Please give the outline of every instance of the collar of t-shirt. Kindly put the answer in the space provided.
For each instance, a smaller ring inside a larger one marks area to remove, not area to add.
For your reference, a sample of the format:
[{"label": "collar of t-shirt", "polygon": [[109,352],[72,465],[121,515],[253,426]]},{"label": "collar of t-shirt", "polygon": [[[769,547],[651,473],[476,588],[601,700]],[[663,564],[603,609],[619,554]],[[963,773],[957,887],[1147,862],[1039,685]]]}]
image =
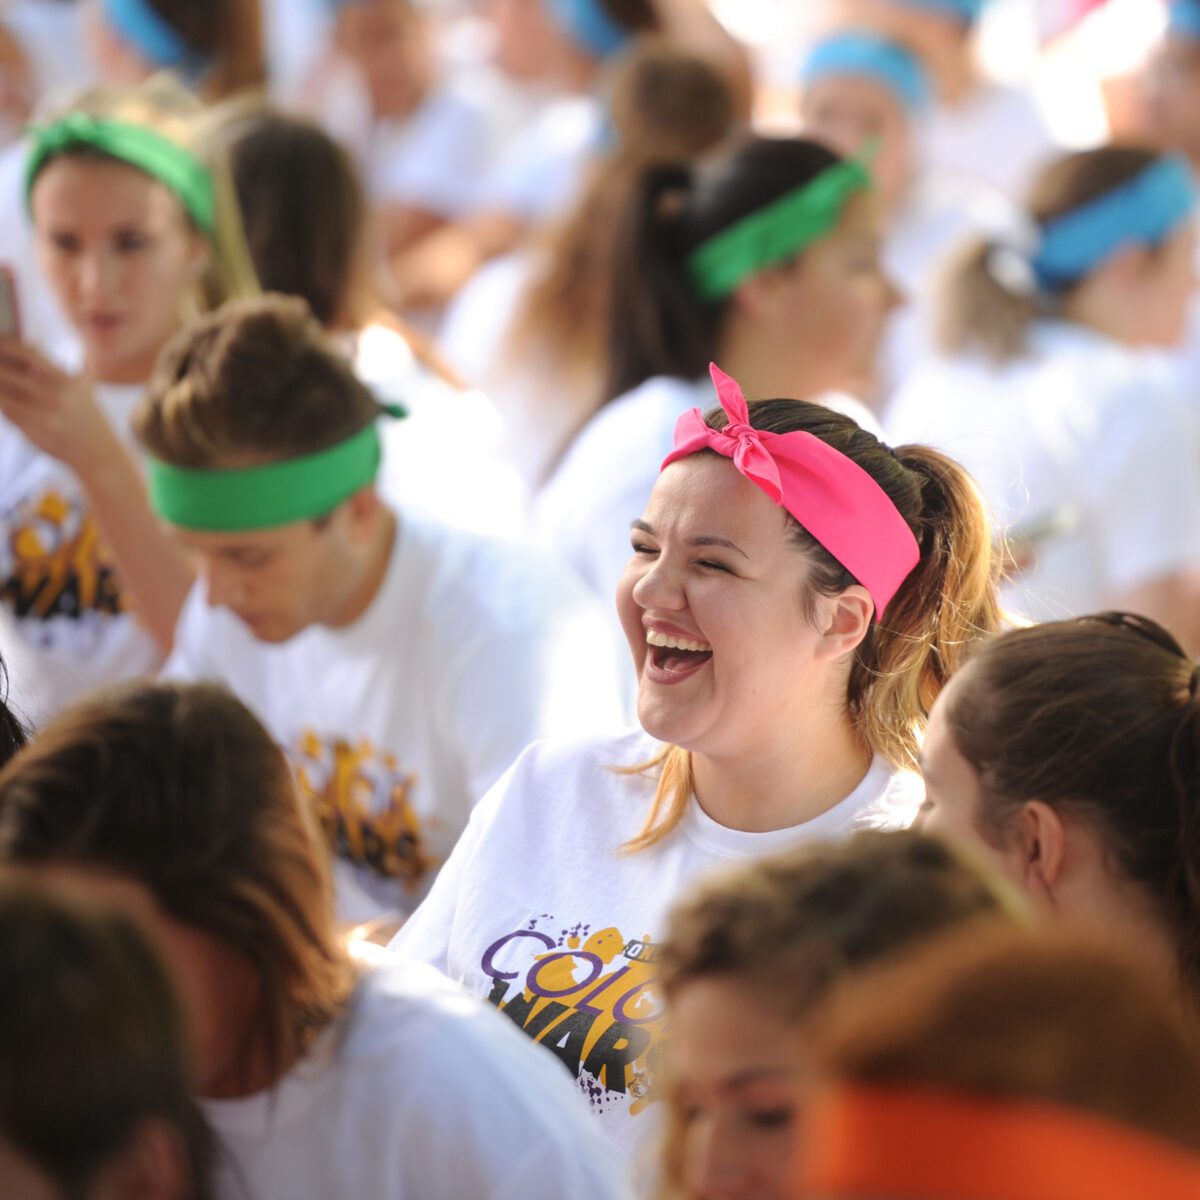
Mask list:
[{"label": "collar of t-shirt", "polygon": [[[708,852],[727,858],[757,858],[787,849],[800,841],[817,840],[836,836],[861,823],[904,824],[905,820],[895,815],[888,821],[886,797],[889,787],[897,773],[883,758],[876,756],[866,774],[851,793],[825,812],[801,825],[765,832],[749,832],[732,829],[720,824],[707,814],[693,795],[680,827],[692,841]],[[877,822],[866,819],[877,810],[881,820]]]}]

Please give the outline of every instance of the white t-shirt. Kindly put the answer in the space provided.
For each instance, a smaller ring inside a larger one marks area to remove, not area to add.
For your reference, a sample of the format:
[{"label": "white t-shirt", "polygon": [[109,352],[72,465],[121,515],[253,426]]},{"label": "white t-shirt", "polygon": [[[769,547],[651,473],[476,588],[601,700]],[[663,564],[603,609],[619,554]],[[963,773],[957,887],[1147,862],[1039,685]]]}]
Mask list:
[{"label": "white t-shirt", "polygon": [[520,474],[505,452],[505,424],[491,399],[479,390],[460,391],[429,372],[415,357],[405,338],[393,329],[378,325],[367,328],[354,339],[353,358],[356,373],[382,401],[401,403],[409,414],[404,420],[383,420],[379,425],[384,454],[379,481],[381,493],[398,510],[422,512],[449,526],[514,539],[523,536],[528,519],[528,494]]},{"label": "white t-shirt", "polygon": [[260,643],[230,611],[206,606],[202,582],[193,590],[182,615],[166,676],[222,681],[251,708],[290,755],[335,847],[339,909],[347,921],[413,908],[466,825],[471,808],[530,742],[555,730],[566,734],[613,728],[620,722],[614,649],[602,613],[574,582],[522,548],[451,529],[405,514],[400,521],[385,580],[363,617],[344,629],[313,625],[282,645]]},{"label": "white t-shirt", "polygon": [[275,1088],[244,1099],[203,1102],[203,1108],[217,1138],[220,1153],[214,1191],[223,1200],[428,1200],[433,1197],[479,1200],[617,1200],[628,1195],[620,1165],[588,1119],[586,1108],[557,1064],[498,1017],[432,971],[406,965],[367,974],[359,984],[350,1012]]},{"label": "white t-shirt", "polygon": [[[135,620],[79,481],[65,465],[34,447],[16,428],[0,418],[0,651],[11,675],[13,704],[36,725],[90,689],[153,672],[162,658],[153,637]],[[96,397],[105,415],[127,444],[133,442],[128,420],[143,391],[137,386],[97,385]]]},{"label": "white t-shirt", "polygon": [[1006,599],[1015,609],[1037,619],[1055,619],[1105,608],[1125,591],[1200,563],[1200,452],[1193,420],[1174,390],[1168,365],[1157,355],[1133,351],[1080,326],[1043,321],[1033,328],[1030,356],[998,369],[975,357],[929,363],[898,395],[888,420],[895,442],[927,442],[956,458],[975,476],[992,508],[998,529],[1033,536],[1036,559],[1010,587]]},{"label": "white t-shirt", "polygon": [[939,104],[930,115],[923,142],[929,167],[991,186],[1018,203],[1023,203],[1035,175],[1059,150],[1035,96],[1028,90],[995,82],[984,82],[959,104],[954,106]]},{"label": "white t-shirt", "polygon": [[648,763],[662,747],[640,729],[617,736],[556,745],[533,744],[478,807],[467,830],[427,899],[391,944],[400,957],[430,963],[498,1007],[525,1032],[560,1057],[614,1138],[632,1154],[638,1151],[653,1123],[644,1116],[652,1104],[651,1081],[664,1032],[660,1009],[651,989],[668,910],[688,887],[713,869],[760,858],[810,840],[841,837],[861,827],[902,827],[911,823],[924,794],[918,776],[895,772],[877,758],[856,790],[826,813],[796,828],[754,834],[726,828],[710,818],[693,798],[680,826],[654,847],[631,855],[619,849],[643,829],[657,784],[651,773],[630,775],[612,769]]}]

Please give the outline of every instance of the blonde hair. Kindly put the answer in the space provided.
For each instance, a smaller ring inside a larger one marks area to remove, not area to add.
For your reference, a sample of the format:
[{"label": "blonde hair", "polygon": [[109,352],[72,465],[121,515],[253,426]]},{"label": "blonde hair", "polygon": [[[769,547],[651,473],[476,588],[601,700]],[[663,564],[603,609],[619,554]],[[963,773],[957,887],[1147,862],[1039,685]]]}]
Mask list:
[{"label": "blonde hair", "polygon": [[[134,87],[100,87],[89,89],[42,119],[49,124],[75,111],[97,119],[118,120],[148,128],[194,154],[212,173],[215,201],[215,221],[212,236],[205,235],[211,249],[208,265],[195,286],[194,307],[200,311],[212,311],[233,298],[257,295],[259,288],[244,235],[240,214],[226,160],[211,132],[211,120],[204,105],[169,74],[161,73]],[[83,145],[68,147],[61,156],[106,157],[102,152]],[[189,215],[188,224],[196,228]]]},{"label": "blonde hair", "polygon": [[[1001,560],[994,553],[987,510],[975,482],[956,462],[928,447],[913,445],[891,450],[845,415],[815,404],[794,400],[768,400],[750,404],[751,426],[773,433],[803,431],[822,439],[864,469],[887,494],[915,534],[921,556],[878,622],[873,622],[854,654],[846,697],[847,710],[864,748],[883,757],[896,769],[917,769],[920,733],[935,700],[974,642],[1001,629],[1001,613],[996,588]],[[624,848],[631,853],[657,844],[677,826],[689,804],[693,785],[691,753],[677,746],[667,746],[650,762],[623,769],[628,773],[659,772],[655,797],[644,828]],[[802,599],[810,613],[816,595],[835,596],[856,582],[853,576],[793,518],[788,519],[789,537],[813,564],[808,596]],[[719,408],[705,416],[710,428],[723,429],[727,418]]]},{"label": "blonde hair", "polygon": [[[1016,286],[1006,280],[996,257],[1006,251],[1003,240],[974,239],[950,259],[941,278],[936,334],[939,347],[949,354],[961,354],[973,349],[998,366],[1021,357],[1027,350],[1030,327],[1039,314],[1056,310],[1078,284],[1062,292],[1046,293],[1034,288],[1032,278]],[[1035,224],[1045,224],[1102,196],[1139,175],[1159,157],[1147,149],[1125,146],[1109,146],[1064,156],[1044,169],[1035,181],[1027,203],[1028,216]]]}]

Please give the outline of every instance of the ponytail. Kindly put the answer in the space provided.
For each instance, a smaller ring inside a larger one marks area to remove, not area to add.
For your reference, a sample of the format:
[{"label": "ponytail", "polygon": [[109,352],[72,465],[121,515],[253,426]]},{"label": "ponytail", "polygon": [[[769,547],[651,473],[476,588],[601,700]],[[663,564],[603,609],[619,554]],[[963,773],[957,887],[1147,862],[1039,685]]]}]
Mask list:
[{"label": "ponytail", "polygon": [[[931,707],[974,643],[999,631],[1002,619],[996,587],[999,566],[984,501],[972,478],[954,461],[929,447],[910,445],[893,452],[848,417],[817,404],[794,400],[766,400],[750,404],[750,422],[756,430],[778,434],[802,431],[822,440],[856,463],[881,487],[912,529],[920,549],[919,561],[854,653],[846,696],[847,709],[864,746],[898,769],[917,770],[920,737]],[[670,745],[649,762],[625,770],[629,775],[659,771],[656,794],[644,828],[623,848],[631,853],[662,841],[678,824],[690,802],[693,780],[690,752]],[[859,582],[790,515],[789,537],[812,564],[806,605],[811,618],[815,596],[835,596]],[[704,418],[712,429],[724,428],[727,418],[721,409],[713,409]]]},{"label": "ponytail", "polygon": [[684,214],[693,180],[693,170],[685,165],[661,165],[648,167],[633,181],[625,214],[618,224],[614,250],[608,329],[608,370],[603,399],[612,400],[659,374],[686,379],[699,378],[716,353],[727,302],[700,301],[683,266],[688,247],[684,227]]},{"label": "ponytail", "polygon": [[[966,246],[951,259],[942,278],[935,334],[939,349],[950,355],[961,355],[976,349],[995,365],[1002,365],[1020,357],[1026,352],[1030,329],[1040,310],[1031,271],[1016,259],[1016,252],[994,242],[979,239]],[[1028,273],[1027,280],[1020,276],[1022,265]]]},{"label": "ponytail", "polygon": [[895,451],[896,461],[919,481],[921,511],[911,523],[920,545],[920,559],[895,596],[881,620],[860,645],[851,672],[848,696],[850,710],[866,743],[897,767],[917,770],[920,734],[935,700],[977,639],[1000,630],[1001,616],[996,587],[998,568],[985,503],[974,481],[956,462],[931,448],[911,444]]}]

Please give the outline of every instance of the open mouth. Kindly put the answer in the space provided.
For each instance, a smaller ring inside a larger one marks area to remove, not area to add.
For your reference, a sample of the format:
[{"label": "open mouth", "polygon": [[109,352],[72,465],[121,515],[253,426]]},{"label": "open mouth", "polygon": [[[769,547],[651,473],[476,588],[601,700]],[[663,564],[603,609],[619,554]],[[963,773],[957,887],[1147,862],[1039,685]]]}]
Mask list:
[{"label": "open mouth", "polygon": [[655,676],[665,683],[679,681],[703,667],[713,656],[712,647],[706,643],[667,635],[655,630],[647,630],[646,641],[649,648],[649,662]]}]

